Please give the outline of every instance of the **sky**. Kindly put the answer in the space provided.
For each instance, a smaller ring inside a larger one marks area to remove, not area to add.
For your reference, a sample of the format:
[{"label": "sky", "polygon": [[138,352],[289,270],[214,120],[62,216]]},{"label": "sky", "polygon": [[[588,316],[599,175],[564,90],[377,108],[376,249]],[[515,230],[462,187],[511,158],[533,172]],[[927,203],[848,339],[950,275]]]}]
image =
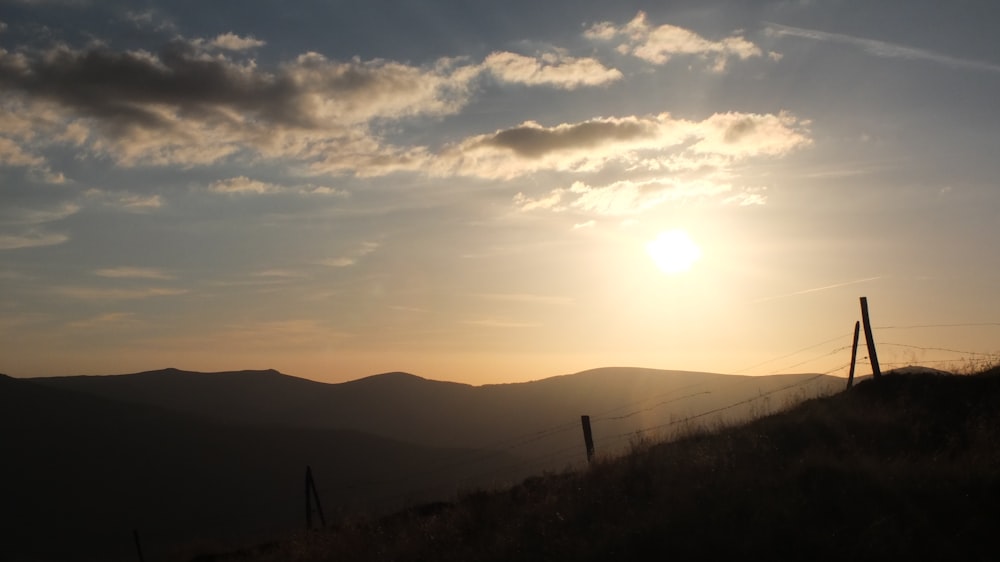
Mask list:
[{"label": "sky", "polygon": [[609,365],[731,373],[825,372],[845,376],[860,295],[868,297],[880,360],[888,364],[984,361],[1000,352],[1000,251],[997,240],[1000,166],[1000,5],[989,0],[952,2],[835,0],[454,2],[424,0],[176,1],[0,0],[0,372],[19,377],[123,373],[171,367],[202,371],[271,369],[333,383],[391,371],[474,384],[528,381]]}]

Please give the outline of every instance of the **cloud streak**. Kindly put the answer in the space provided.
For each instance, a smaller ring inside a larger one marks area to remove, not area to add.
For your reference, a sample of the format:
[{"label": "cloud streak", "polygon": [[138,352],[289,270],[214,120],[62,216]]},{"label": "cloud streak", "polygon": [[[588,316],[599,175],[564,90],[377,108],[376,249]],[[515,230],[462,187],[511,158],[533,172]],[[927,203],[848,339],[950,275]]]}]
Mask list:
[{"label": "cloud streak", "polygon": [[988,62],[964,59],[923,49],[848,35],[803,28],[792,27],[774,23],[767,23],[767,32],[777,36],[787,36],[826,42],[833,42],[857,47],[872,55],[883,58],[894,58],[932,62],[956,69],[961,69],[1000,73],[1000,65]]},{"label": "cloud streak", "polygon": [[750,301],[754,304],[788,297],[814,293],[837,288],[864,283],[881,279],[881,276],[874,276],[841,283],[806,289],[790,293],[765,297]]},{"label": "cloud streak", "polygon": [[107,278],[115,278],[165,280],[173,279],[174,277],[159,269],[127,266],[110,268],[104,268],[93,271],[94,275]]}]

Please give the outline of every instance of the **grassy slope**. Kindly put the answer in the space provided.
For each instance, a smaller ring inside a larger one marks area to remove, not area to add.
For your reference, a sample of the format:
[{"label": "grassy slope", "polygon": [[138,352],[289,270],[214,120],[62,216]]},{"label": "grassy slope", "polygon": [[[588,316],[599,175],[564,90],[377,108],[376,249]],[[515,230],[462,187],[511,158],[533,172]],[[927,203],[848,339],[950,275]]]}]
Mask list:
[{"label": "grassy slope", "polygon": [[739,427],[699,432],[670,443],[638,445],[627,457],[599,461],[587,471],[533,478],[510,490],[474,493],[454,504],[430,506],[378,520],[344,522],[334,528],[238,557],[203,557],[207,560],[623,560],[648,558],[713,559],[734,555],[787,560],[914,559],[996,559],[996,532],[1000,523],[1000,369],[969,376],[895,375],[861,383],[849,392],[815,400]]}]

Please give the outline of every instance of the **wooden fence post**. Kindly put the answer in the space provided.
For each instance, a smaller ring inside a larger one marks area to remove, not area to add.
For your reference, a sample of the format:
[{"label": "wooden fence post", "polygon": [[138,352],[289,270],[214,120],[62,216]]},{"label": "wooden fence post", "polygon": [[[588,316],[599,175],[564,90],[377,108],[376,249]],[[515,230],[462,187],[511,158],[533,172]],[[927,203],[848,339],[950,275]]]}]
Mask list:
[{"label": "wooden fence post", "polygon": [[585,444],[588,463],[592,461],[595,451],[589,415],[582,415],[581,420]]},{"label": "wooden fence post", "polygon": [[847,389],[852,388],[856,364],[857,350],[859,341],[860,321],[856,321],[854,329],[852,350],[849,374],[847,385]]},{"label": "wooden fence post", "polygon": [[306,526],[307,530],[312,529],[312,503],[315,502],[316,507],[320,520],[321,527],[325,527],[325,519],[317,489],[311,471],[311,467],[307,465],[305,480],[306,518]]},{"label": "wooden fence post", "polygon": [[862,313],[862,320],[864,327],[866,339],[866,343],[873,372],[873,378],[879,378],[881,374],[876,352],[873,333],[872,333],[869,315],[867,297],[861,297],[860,301]]},{"label": "wooden fence post", "polygon": [[137,550],[138,558],[139,562],[144,562],[144,559],[138,532],[137,529],[133,529],[133,536],[135,545]]}]

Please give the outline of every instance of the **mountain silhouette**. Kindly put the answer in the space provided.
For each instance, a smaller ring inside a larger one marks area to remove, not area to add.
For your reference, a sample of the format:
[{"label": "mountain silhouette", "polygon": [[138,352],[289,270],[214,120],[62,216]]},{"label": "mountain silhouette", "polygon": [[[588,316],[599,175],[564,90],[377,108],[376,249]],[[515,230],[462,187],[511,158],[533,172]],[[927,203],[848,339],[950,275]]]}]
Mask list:
[{"label": "mountain silhouette", "polygon": [[337,384],[322,383],[267,370],[200,373],[169,369],[122,375],[0,379],[0,423],[9,430],[5,445],[8,460],[0,468],[0,523],[12,538],[0,550],[34,559],[129,559],[134,556],[131,529],[139,529],[145,549],[160,552],[197,541],[237,542],[251,535],[255,540],[304,525],[304,467],[311,466],[327,513],[379,512],[420,501],[447,499],[464,490],[505,485],[545,471],[583,465],[587,461],[580,432],[580,415],[591,416],[598,455],[612,455],[628,448],[635,437],[655,437],[701,425],[741,420],[792,400],[842,389],[843,379],[816,375],[754,377],[615,367],[521,383],[476,386],[431,380],[397,371]]},{"label": "mountain silhouette", "polygon": [[[338,384],[320,383],[267,370],[212,373],[194,373],[171,369],[116,376],[62,377],[31,379],[40,384],[138,404],[143,404],[236,424],[263,424],[305,428],[349,429],[428,446],[489,448],[531,434],[577,423],[581,415],[595,416],[595,437],[609,437],[669,424],[716,409],[727,408],[710,418],[698,417],[699,422],[743,419],[750,413],[781,405],[796,395],[816,395],[843,387],[842,378],[812,375],[783,375],[756,377],[635,368],[609,367],[529,382],[478,386],[430,380],[402,372],[387,373]],[[534,451],[550,451],[555,442],[543,439],[535,443]],[[558,444],[564,446],[570,439],[562,435]],[[761,400],[738,404],[757,397]]]},{"label": "mountain silhouette", "polygon": [[[4,427],[3,461],[0,465],[0,515],[0,560],[98,560],[135,559],[132,529],[140,530],[145,551],[162,553],[181,544],[256,539],[304,526],[303,482],[305,467],[310,464],[328,513],[390,509],[416,501],[454,494],[461,487],[481,485],[448,471],[446,464],[457,456],[476,455],[476,451],[428,448],[349,430],[227,424],[140,403],[127,403],[0,375],[0,427]],[[493,453],[479,457],[482,469],[496,471],[512,463],[509,454]],[[264,373],[250,376],[231,390],[252,388],[262,378],[272,377],[289,386],[306,381]],[[114,379],[141,388],[156,374]]]}]

